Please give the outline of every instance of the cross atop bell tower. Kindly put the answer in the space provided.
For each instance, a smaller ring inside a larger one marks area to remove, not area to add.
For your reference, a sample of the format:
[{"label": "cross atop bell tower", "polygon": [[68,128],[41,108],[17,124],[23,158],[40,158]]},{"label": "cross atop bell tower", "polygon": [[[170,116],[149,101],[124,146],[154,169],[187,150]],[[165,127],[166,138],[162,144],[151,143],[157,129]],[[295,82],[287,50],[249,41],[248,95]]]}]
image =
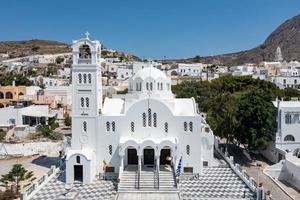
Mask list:
[{"label": "cross atop bell tower", "polygon": [[88,30],[85,34],[87,40],[88,39],[89,39],[90,32],[89,34]]}]

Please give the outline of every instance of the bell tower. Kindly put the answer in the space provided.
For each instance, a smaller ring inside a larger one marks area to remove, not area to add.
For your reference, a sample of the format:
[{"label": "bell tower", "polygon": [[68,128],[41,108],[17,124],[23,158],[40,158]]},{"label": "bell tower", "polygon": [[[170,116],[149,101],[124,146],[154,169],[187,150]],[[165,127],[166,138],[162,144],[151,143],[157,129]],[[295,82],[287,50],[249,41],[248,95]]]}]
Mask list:
[{"label": "bell tower", "polygon": [[97,136],[96,132],[97,118],[101,112],[102,106],[102,92],[101,69],[101,46],[100,42],[96,40],[94,41],[90,40],[88,31],[83,39],[73,41],[72,46],[73,61],[72,68],[72,149],[81,149],[87,147],[96,150],[96,146]]}]

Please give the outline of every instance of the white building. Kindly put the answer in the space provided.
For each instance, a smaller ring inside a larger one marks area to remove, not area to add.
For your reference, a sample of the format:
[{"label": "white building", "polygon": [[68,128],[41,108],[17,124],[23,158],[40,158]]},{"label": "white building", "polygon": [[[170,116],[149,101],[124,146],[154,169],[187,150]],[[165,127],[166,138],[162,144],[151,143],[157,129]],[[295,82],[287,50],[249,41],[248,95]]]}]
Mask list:
[{"label": "white building", "polygon": [[51,113],[50,114],[49,107],[46,105],[30,105],[32,106],[24,107],[11,106],[3,108],[0,109],[0,127],[3,128],[8,128],[6,129],[14,128],[15,134],[17,137],[21,138],[26,137],[28,133],[32,133],[35,132],[35,127],[40,124],[48,124],[48,119],[54,117],[55,115]]},{"label": "white building", "polygon": [[199,63],[186,64],[184,63],[180,63],[179,62],[177,71],[178,75],[183,76],[194,76],[198,77],[201,76],[201,73],[203,69],[203,64]]},{"label": "white building", "polygon": [[72,77],[73,85],[72,124],[72,147],[68,150],[66,160],[66,182],[82,181],[84,183],[90,183],[98,173],[103,173],[104,161],[111,166],[105,170],[121,175],[128,165],[135,165],[140,172],[144,166],[159,168],[157,166],[168,164],[176,168],[181,158],[184,173],[202,174],[203,166],[211,166],[213,157],[213,134],[207,130],[207,126],[198,111],[194,98],[176,99],[171,91],[171,80],[162,71],[150,66],[139,70],[130,80],[129,92],[122,98],[106,98],[102,104],[101,61],[101,44],[97,41],[91,41],[88,37],[73,42],[73,54]]}]

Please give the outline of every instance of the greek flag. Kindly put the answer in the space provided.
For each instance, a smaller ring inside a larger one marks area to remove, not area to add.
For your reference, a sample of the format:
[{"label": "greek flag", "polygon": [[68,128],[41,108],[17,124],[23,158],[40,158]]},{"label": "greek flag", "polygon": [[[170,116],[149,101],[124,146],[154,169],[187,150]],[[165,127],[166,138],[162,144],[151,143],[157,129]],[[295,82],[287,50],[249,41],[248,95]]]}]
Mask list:
[{"label": "greek flag", "polygon": [[178,164],[177,168],[176,175],[178,178],[181,174],[182,162],[182,155],[181,157]]}]

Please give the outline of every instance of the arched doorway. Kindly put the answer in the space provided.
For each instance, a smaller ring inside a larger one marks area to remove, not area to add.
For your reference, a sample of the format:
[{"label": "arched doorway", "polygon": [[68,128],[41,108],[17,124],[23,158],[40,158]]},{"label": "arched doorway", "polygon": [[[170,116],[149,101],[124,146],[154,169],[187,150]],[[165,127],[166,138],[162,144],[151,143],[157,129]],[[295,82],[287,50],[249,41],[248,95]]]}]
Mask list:
[{"label": "arched doorway", "polygon": [[5,98],[8,99],[13,99],[13,94],[10,92],[6,92]]},{"label": "arched doorway", "polygon": [[127,150],[127,164],[130,165],[138,165],[138,161],[137,150],[133,147],[128,147]]},{"label": "arched doorway", "polygon": [[161,149],[160,156],[160,165],[171,165],[171,148],[169,147],[163,147],[165,148]]},{"label": "arched doorway", "polygon": [[143,154],[143,161],[144,163],[142,164],[147,165],[153,166],[154,165],[155,157],[155,152],[153,148],[151,147],[146,147],[145,149],[144,147]]}]

